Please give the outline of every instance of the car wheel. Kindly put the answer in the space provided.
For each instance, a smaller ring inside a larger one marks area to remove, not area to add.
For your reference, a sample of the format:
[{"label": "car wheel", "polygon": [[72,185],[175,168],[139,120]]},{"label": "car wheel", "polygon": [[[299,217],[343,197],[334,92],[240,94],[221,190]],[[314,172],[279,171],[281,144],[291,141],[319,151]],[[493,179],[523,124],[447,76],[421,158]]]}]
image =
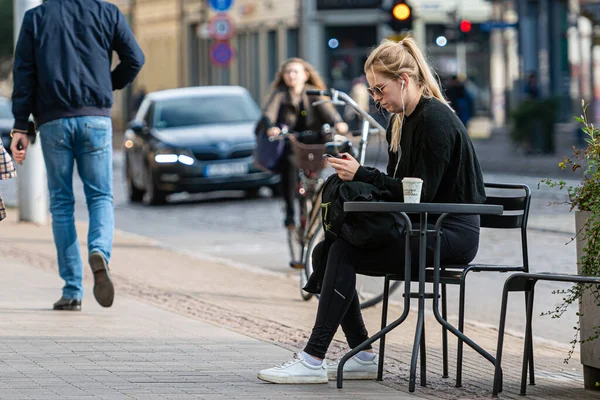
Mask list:
[{"label": "car wheel", "polygon": [[144,196],[144,191],[137,188],[131,176],[130,168],[128,163],[126,159],[126,181],[128,193],[129,200],[134,203],[138,203],[142,201]]},{"label": "car wheel", "polygon": [[146,205],[162,205],[166,203],[167,194],[156,187],[155,182],[153,178],[153,173],[148,166],[145,173],[146,183],[146,188],[145,192],[143,196],[143,203]]},{"label": "car wheel", "polygon": [[258,188],[254,188],[246,190],[246,194],[248,198],[258,198],[260,193],[260,187],[256,187]]}]

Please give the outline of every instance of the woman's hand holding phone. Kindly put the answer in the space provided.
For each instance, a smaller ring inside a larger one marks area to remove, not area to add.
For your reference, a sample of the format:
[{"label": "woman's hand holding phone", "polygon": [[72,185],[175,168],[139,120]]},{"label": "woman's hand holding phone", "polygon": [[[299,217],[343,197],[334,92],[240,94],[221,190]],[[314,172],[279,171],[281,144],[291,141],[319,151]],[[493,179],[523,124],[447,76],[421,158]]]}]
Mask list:
[{"label": "woman's hand holding phone", "polygon": [[349,153],[343,153],[338,156],[333,156],[327,157],[327,160],[338,175],[342,180],[347,181],[352,181],[360,165],[357,160],[353,158]]}]

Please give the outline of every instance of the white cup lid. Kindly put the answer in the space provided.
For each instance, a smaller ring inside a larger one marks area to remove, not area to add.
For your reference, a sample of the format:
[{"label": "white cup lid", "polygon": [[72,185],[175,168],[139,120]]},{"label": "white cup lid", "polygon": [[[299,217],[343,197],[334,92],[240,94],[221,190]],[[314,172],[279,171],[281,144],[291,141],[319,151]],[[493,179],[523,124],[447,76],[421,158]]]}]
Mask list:
[{"label": "white cup lid", "polygon": [[422,182],[424,181],[420,178],[412,177],[406,177],[402,179],[402,182]]}]

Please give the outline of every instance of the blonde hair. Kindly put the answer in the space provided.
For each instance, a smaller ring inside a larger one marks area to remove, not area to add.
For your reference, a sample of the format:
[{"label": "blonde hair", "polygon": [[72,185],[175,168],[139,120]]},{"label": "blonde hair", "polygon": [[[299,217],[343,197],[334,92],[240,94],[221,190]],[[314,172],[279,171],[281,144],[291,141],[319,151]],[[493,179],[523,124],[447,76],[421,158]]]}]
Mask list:
[{"label": "blonde hair", "polygon": [[[431,68],[425,59],[415,40],[410,36],[397,43],[388,39],[384,39],[370,54],[365,64],[364,68],[365,72],[379,73],[391,78],[399,78],[402,74],[406,73],[412,81],[414,81],[422,92],[422,96],[426,98],[430,98],[434,97],[443,103],[450,107],[448,103],[442,94],[439,82],[439,78]],[[397,152],[399,147],[401,130],[404,118],[403,113],[397,113],[392,116],[392,137],[390,143],[390,151]]]},{"label": "blonde hair", "polygon": [[287,87],[283,78],[286,67],[290,64],[297,63],[301,64],[308,76],[306,83],[315,87],[320,90],[326,90],[327,88],[322,79],[318,73],[311,64],[300,58],[294,57],[286,60],[280,67],[280,68],[276,74],[270,88],[270,93],[267,99],[269,99],[272,94]]}]

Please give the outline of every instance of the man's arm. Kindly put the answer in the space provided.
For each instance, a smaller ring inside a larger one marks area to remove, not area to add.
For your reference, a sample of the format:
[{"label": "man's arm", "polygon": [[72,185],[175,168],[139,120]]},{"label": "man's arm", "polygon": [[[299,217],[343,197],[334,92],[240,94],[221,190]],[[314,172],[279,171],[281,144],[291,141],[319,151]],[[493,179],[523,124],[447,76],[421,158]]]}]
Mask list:
[{"label": "man's arm", "polygon": [[28,121],[30,114],[34,111],[35,93],[37,86],[37,79],[31,14],[27,12],[24,17],[16,47],[14,60],[13,73],[13,77],[14,83],[12,97],[12,110],[15,120],[14,125],[14,129],[27,132],[28,126]]},{"label": "man's arm", "polygon": [[120,62],[111,74],[113,90],[118,90],[123,88],[134,80],[141,69],[145,61],[144,55],[122,13],[116,8],[117,16],[117,23],[115,30],[112,46],[119,56]]}]

